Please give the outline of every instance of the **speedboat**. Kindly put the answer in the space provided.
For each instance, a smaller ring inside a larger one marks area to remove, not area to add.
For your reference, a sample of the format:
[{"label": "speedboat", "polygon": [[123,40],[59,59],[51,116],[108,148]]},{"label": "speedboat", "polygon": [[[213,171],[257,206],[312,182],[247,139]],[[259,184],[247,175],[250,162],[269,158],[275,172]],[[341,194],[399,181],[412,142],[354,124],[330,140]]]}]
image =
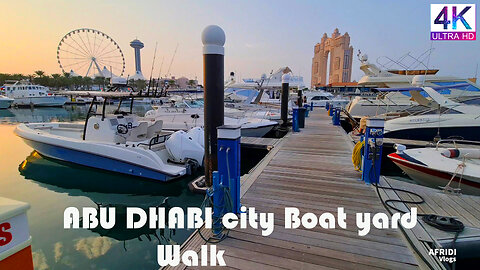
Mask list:
[{"label": "speedboat", "polygon": [[[183,102],[170,107],[166,106],[161,107],[157,107],[153,110],[147,111],[144,118],[148,120],[159,120],[163,121],[163,128],[166,130],[176,131],[181,130],[188,130],[195,127],[204,127],[204,109],[200,107],[192,107],[187,103]],[[241,126],[241,136],[258,137],[262,137],[278,125],[277,121],[252,117],[244,117],[244,112],[233,108],[225,108],[225,113],[224,124],[229,125],[237,125]]]},{"label": "speedboat", "polygon": [[448,191],[459,192],[476,195],[480,195],[480,148],[423,148],[409,149],[405,150],[405,146],[396,144],[397,152],[389,154],[388,157],[412,179],[423,185],[437,188],[439,187]]},{"label": "speedboat", "polygon": [[23,80],[21,81],[13,81],[7,80],[5,84],[5,95],[10,98],[14,98],[13,105],[18,106],[25,106],[58,107],[62,106],[67,102],[68,98],[65,96],[61,96],[51,93],[47,87],[39,85],[35,85]]},{"label": "speedboat", "polygon": [[125,112],[118,109],[112,114],[106,114],[104,105],[101,113],[92,112],[97,95],[106,98],[133,98],[132,94],[126,93],[113,93],[103,92],[97,93],[87,92],[94,96],[84,124],[76,123],[30,123],[18,125],[14,132],[29,145],[42,155],[51,158],[100,169],[162,181],[168,181],[189,174],[194,167],[203,166],[203,131],[199,128],[186,132],[182,131],[173,133],[163,130],[162,121],[145,121],[141,120],[131,112]]},{"label": "speedboat", "polygon": [[[466,84],[459,84],[450,86],[431,88],[433,87],[411,87],[394,89],[400,91],[409,91],[412,93],[421,91],[425,91],[432,99],[433,105],[425,111],[418,112],[408,116],[391,119],[385,122],[385,137],[390,138],[394,138],[429,141],[440,138],[457,138],[474,141],[480,141],[480,106],[464,104],[453,101],[436,91],[446,87],[453,88],[462,87]],[[378,89],[382,91],[385,89]]]},{"label": "speedboat", "polygon": [[9,108],[14,101],[14,99],[6,97],[7,96],[0,95],[0,109],[5,109]]}]

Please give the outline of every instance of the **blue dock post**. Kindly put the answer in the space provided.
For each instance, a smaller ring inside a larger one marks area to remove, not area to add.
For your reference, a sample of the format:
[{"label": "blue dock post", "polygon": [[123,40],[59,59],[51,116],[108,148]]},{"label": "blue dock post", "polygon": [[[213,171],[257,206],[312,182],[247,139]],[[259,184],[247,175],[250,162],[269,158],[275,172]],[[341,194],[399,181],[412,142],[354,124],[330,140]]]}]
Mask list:
[{"label": "blue dock post", "polygon": [[313,100],[310,104],[310,111],[313,111],[313,106],[314,108],[313,104]]},{"label": "blue dock post", "polygon": [[226,209],[238,215],[240,212],[240,157],[241,150],[240,146],[241,130],[241,126],[231,126],[225,125],[218,128],[218,171],[221,180],[223,178],[223,186],[227,188],[229,192],[229,198],[231,201],[231,209]]},{"label": "blue dock post", "polygon": [[384,127],[384,119],[368,119],[366,127],[364,153],[362,161],[362,180],[367,184],[378,184],[380,175],[381,163],[383,141]]},{"label": "blue dock post", "polygon": [[333,121],[333,125],[339,126],[340,124],[340,116],[341,110],[338,106],[337,108],[334,108],[332,120]]},{"label": "blue dock post", "polygon": [[299,132],[299,121],[298,116],[299,118],[299,111],[297,107],[295,107],[294,109],[293,107],[292,124],[292,130],[295,132]]}]

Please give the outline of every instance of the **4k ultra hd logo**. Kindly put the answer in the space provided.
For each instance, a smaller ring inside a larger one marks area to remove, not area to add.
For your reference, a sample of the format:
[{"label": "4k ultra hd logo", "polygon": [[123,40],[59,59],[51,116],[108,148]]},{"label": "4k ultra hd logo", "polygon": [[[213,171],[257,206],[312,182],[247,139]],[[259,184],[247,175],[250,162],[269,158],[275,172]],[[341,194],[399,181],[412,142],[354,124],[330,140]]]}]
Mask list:
[{"label": "4k ultra hd logo", "polygon": [[431,27],[430,40],[476,40],[476,4],[431,4]]}]

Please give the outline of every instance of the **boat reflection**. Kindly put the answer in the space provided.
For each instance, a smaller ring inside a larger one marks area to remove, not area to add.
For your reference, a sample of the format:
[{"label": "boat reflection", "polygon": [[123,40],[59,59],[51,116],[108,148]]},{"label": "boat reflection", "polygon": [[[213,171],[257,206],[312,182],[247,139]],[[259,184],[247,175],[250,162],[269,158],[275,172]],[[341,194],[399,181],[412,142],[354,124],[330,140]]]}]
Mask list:
[{"label": "boat reflection", "polygon": [[147,181],[141,178],[126,176],[62,162],[43,157],[38,152],[34,151],[19,165],[19,171],[21,175],[42,187],[58,193],[65,193],[71,196],[82,196],[87,197],[99,207],[115,207],[116,221],[115,226],[110,229],[104,229],[99,226],[91,231],[101,236],[109,237],[124,242],[131,239],[145,240],[158,242],[158,244],[174,244],[183,242],[192,230],[158,229],[150,229],[146,226],[139,229],[126,229],[126,208],[131,206],[138,207],[148,211],[148,207],[164,207],[168,209],[175,206],[184,208],[201,205],[202,196],[191,193],[187,187],[187,183],[193,178],[187,178],[167,183],[151,181]]}]

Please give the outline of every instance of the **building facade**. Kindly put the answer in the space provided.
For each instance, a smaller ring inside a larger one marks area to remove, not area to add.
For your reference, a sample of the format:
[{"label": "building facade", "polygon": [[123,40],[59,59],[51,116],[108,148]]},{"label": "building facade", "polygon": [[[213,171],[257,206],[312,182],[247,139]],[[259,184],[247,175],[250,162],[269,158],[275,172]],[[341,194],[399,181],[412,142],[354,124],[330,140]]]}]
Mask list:
[{"label": "building facade", "polygon": [[[330,38],[326,33],[322,37],[321,42],[316,44],[314,48],[314,56],[312,60],[312,71],[311,86],[312,88],[320,86],[324,86],[330,83],[347,82],[351,82],[353,48],[350,44],[350,37],[347,32],[341,36],[337,27]],[[327,80],[327,76],[328,74],[328,82]]]}]

